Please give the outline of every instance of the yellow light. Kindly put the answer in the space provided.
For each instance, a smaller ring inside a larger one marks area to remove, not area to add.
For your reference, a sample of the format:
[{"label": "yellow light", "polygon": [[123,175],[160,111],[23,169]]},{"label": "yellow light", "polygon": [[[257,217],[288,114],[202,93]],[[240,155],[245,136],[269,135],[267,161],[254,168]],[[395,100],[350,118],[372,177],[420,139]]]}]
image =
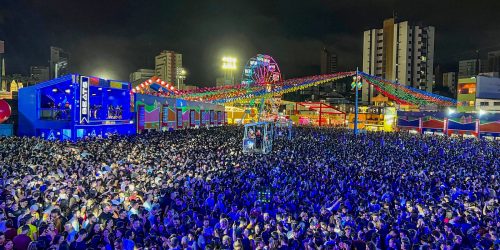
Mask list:
[{"label": "yellow light", "polygon": [[232,70],[236,69],[237,68],[236,65],[237,59],[232,57],[226,57],[226,56],[222,58],[223,63],[222,66],[223,69]]}]

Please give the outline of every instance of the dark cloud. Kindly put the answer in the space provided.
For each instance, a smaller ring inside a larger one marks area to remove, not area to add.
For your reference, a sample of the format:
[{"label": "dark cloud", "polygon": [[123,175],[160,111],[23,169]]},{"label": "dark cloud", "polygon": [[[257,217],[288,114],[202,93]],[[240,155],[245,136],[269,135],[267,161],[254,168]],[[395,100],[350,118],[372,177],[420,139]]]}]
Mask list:
[{"label": "dark cloud", "polygon": [[176,50],[184,54],[184,64],[189,72],[188,83],[212,84],[220,71],[220,58],[224,55],[235,55],[239,60],[240,70],[247,59],[258,53],[270,54],[276,59],[286,77],[294,77],[319,73],[320,50],[325,46],[338,54],[340,69],[350,70],[361,64],[363,30],[380,27],[384,18],[391,17],[395,12],[399,18],[436,27],[436,61],[449,70],[455,68],[457,60],[475,56],[475,49],[481,49],[483,56],[486,51],[500,48],[500,16],[498,12],[500,1],[494,0],[485,1],[447,0],[442,1],[366,0],[353,1],[341,0],[256,0],[252,1],[206,0],[145,1],[101,0],[76,1],[58,0],[44,1],[38,0],[0,0],[0,39],[6,40],[8,71],[26,73],[30,65],[47,64],[49,47],[53,45],[65,48],[72,54],[74,71],[86,74],[101,74],[105,72],[111,77],[127,79],[129,73],[139,68],[154,68],[154,56],[164,49]]}]

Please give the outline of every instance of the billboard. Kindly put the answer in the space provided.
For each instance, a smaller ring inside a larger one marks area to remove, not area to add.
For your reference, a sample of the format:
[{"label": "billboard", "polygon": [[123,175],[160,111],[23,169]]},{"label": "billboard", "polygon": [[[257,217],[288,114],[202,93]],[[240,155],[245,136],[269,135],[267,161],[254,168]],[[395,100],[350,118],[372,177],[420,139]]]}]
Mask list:
[{"label": "billboard", "polygon": [[491,77],[483,76],[479,76],[477,77],[476,94],[476,98],[487,99],[500,99],[500,78]]}]

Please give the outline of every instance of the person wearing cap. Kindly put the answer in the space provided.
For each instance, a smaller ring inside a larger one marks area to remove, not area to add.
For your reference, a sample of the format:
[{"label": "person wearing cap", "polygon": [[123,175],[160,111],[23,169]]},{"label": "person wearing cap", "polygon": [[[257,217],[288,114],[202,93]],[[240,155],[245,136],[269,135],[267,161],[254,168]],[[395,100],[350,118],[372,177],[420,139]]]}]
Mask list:
[{"label": "person wearing cap", "polygon": [[265,248],[265,243],[262,238],[258,237],[256,238],[255,238],[253,242],[254,242],[253,245],[253,249],[260,250],[266,249]]}]

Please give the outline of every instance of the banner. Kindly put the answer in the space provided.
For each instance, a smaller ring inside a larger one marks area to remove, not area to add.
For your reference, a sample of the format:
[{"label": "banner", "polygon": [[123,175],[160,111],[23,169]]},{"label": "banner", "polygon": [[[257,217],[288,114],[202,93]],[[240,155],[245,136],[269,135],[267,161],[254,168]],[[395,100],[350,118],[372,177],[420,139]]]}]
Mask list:
[{"label": "banner", "polygon": [[205,110],[201,110],[200,113],[201,114],[200,117],[200,126],[204,126],[206,123],[206,112]]},{"label": "banner", "polygon": [[195,127],[196,123],[195,114],[195,110],[190,110],[190,127]]},{"label": "banner", "polygon": [[87,77],[82,76],[80,82],[80,124],[87,124],[89,121],[90,108],[89,105],[89,78]]},{"label": "banner", "polygon": [[138,131],[141,131],[145,129],[145,106],[143,105],[139,105],[137,109],[137,127]]},{"label": "banner", "polygon": [[182,128],[183,126],[183,119],[182,114],[183,116],[182,111],[182,109],[177,109],[177,128]]}]

